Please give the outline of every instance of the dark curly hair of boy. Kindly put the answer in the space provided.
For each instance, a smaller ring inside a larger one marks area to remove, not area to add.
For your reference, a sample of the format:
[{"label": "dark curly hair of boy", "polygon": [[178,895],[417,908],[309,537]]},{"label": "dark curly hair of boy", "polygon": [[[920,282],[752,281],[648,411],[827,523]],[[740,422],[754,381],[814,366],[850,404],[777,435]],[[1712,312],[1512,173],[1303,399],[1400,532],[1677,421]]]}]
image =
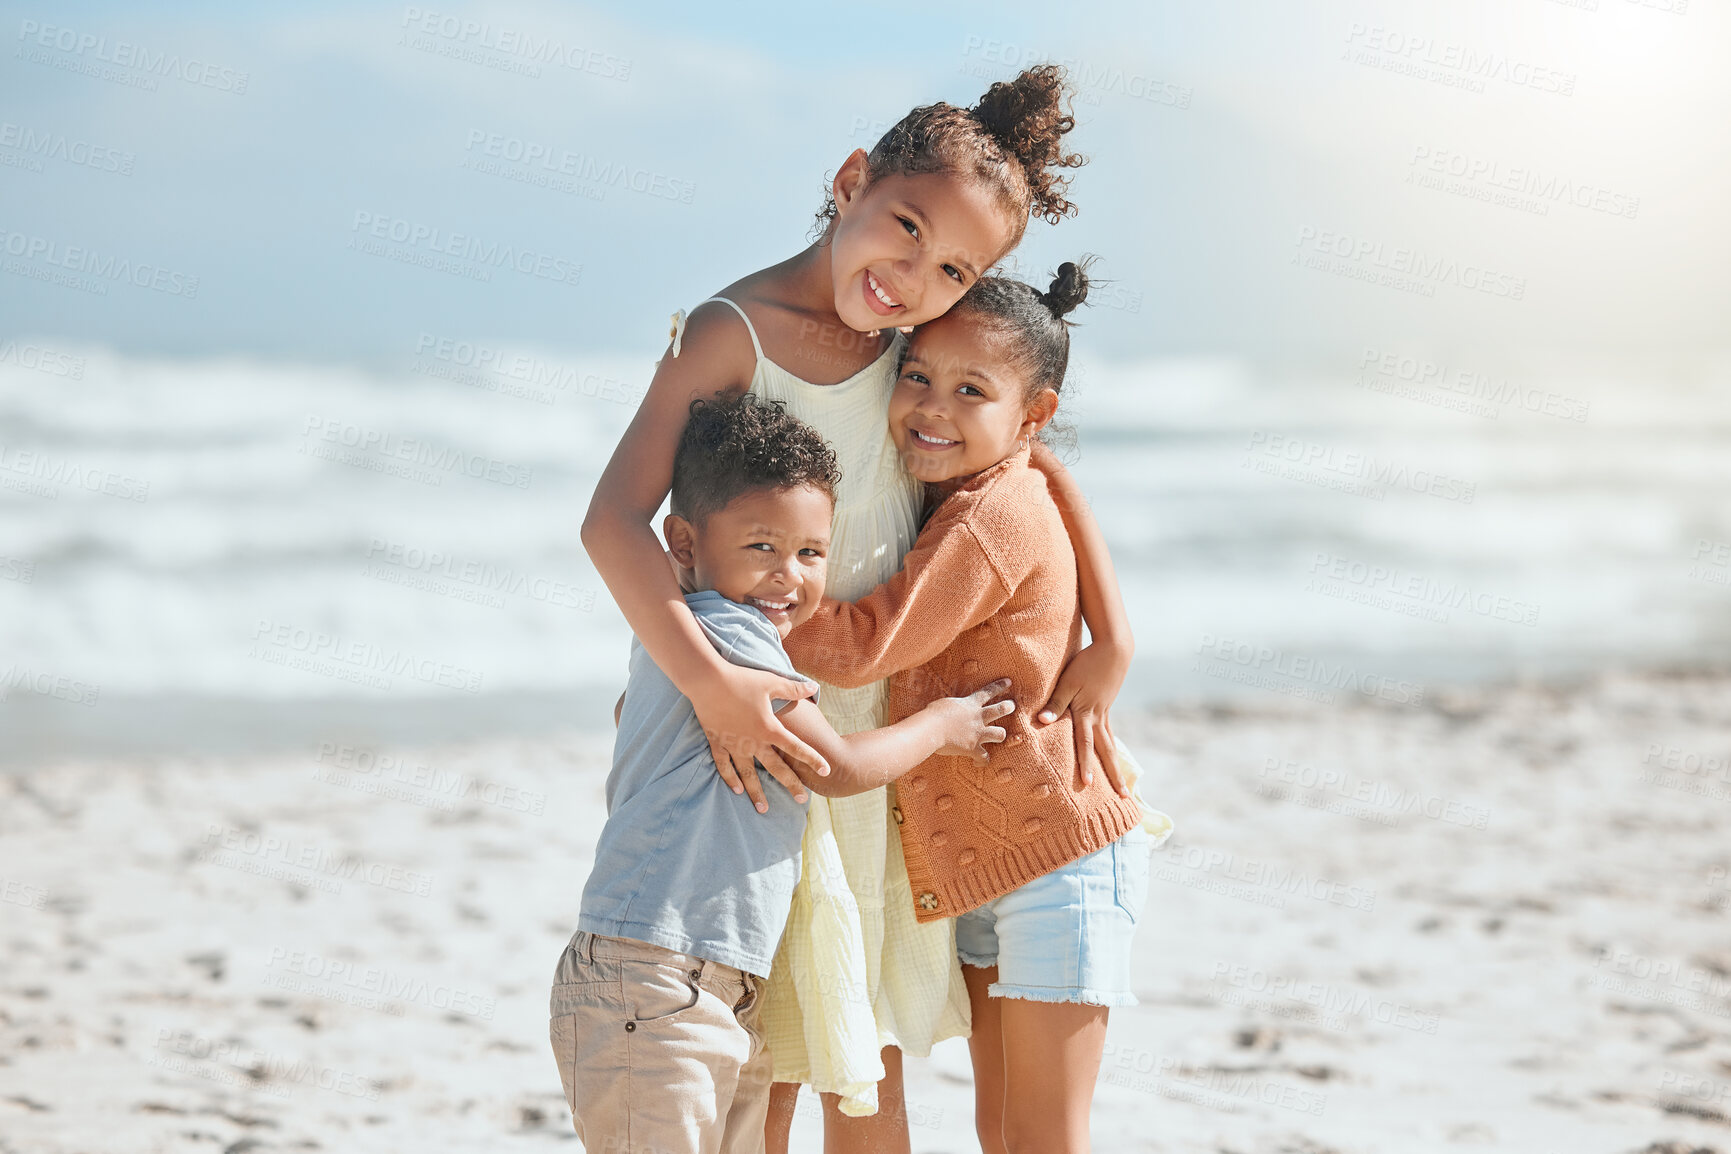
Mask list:
[{"label": "dark curly hair of boy", "polygon": [[690,415],[676,450],[671,489],[671,511],[698,526],[739,496],[762,489],[779,490],[808,484],[826,493],[833,500],[841,475],[834,452],[816,431],[785,411],[781,402],[766,402],[749,392],[729,396],[720,392],[712,399],[694,399],[690,406]]}]

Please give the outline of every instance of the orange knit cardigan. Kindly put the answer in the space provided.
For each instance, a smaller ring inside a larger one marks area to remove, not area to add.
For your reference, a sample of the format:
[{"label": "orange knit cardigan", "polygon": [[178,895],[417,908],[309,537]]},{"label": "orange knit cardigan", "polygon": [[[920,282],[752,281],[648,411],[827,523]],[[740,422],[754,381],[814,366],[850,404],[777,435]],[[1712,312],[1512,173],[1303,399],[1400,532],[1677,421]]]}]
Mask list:
[{"label": "orange knit cardigan", "polygon": [[970,693],[998,678],[1009,677],[1017,711],[1000,722],[1008,733],[983,767],[964,757],[935,756],[900,779],[891,811],[899,825],[919,922],[957,916],[1113,842],[1142,820],[1136,801],[1113,793],[1097,765],[1089,786],[1079,783],[1070,717],[1036,728],[1032,717],[1047,701],[1065,664],[1080,648],[1081,618],[1074,550],[1045,480],[1024,448],[967,480],[936,509],[920,533],[899,574],[852,604],[825,598],[817,612],[786,638],[786,650],[801,673],[846,688],[888,677],[890,722],[902,720],[940,697]]}]

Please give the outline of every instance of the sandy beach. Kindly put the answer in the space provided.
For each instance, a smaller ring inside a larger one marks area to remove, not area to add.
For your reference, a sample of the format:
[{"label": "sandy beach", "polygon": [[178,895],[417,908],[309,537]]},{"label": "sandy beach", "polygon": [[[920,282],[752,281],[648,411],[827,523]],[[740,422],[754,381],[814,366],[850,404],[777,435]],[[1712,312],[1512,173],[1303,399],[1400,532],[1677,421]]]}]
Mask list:
[{"label": "sandy beach", "polygon": [[[1320,705],[1277,698],[1232,706],[1171,706],[1119,719],[1119,731],[1149,769],[1148,796],[1178,820],[1176,837],[1158,853],[1138,955],[1140,1006],[1114,1013],[1093,1118],[1097,1150],[1307,1154],[1470,1150],[1573,1154],[1731,1150],[1731,677],[1623,675],[1575,685],[1432,691],[1421,705]],[[446,1151],[578,1149],[545,1042],[546,984],[570,928],[600,822],[610,734],[432,749],[352,747],[329,741],[272,757],[146,757],[40,764],[6,776],[0,819],[0,1151],[63,1154],[175,1151]],[[966,1046],[954,1041],[910,1067],[910,1122],[916,1151],[975,1150]],[[803,1098],[795,1148],[818,1149],[817,1108]]]}]

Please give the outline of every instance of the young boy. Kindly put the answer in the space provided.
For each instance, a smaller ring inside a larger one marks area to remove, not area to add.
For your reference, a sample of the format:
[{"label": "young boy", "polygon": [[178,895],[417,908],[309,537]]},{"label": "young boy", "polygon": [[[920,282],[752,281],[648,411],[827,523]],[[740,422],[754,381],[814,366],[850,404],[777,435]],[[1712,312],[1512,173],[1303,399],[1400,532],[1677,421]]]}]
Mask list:
[{"label": "young boy", "polygon": [[[550,1036],[578,1135],[592,1154],[746,1154],[762,1147],[771,1068],[757,1024],[759,995],[784,928],[800,866],[805,801],[766,777],[767,812],[761,814],[722,782],[693,708],[634,639],[607,795],[608,813],[582,900],[578,927],[557,968],[550,1004]],[[694,403],[676,455],[665,535],[673,560],[690,575],[687,603],[709,640],[727,660],[802,683],[780,641],[821,601],[837,470],[833,452],[811,428],[749,393]],[[1009,687],[1002,680],[968,697],[944,698],[894,726],[842,737],[822,718],[813,695],[775,704],[782,722],[830,763],[828,776],[800,773],[806,786],[826,796],[850,796],[885,784],[940,752],[985,758],[984,744],[1004,740],[994,721],[1014,711],[1014,702],[989,703]]]}]

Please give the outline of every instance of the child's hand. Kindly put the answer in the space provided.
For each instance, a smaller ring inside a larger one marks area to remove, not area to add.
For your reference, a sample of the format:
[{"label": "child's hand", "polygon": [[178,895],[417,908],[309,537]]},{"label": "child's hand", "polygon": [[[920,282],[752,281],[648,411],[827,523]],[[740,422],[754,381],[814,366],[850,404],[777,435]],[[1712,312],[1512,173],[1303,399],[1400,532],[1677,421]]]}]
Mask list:
[{"label": "child's hand", "polygon": [[754,763],[754,758],[802,804],[807,798],[807,791],[783,756],[809,766],[819,777],[830,773],[824,758],[782,724],[771,707],[772,699],[797,700],[809,697],[817,688],[808,682],[728,664],[720,675],[705,686],[701,696],[693,694],[691,700],[709,743],[719,774],[734,793],[746,792],[760,814],[769,808]]},{"label": "child's hand", "polygon": [[1003,742],[1006,735],[1005,728],[990,723],[1015,712],[1015,703],[1011,699],[993,703],[993,699],[1008,691],[1011,683],[1009,679],[1000,679],[967,696],[942,699],[928,707],[950,715],[946,719],[947,744],[938,751],[940,755],[969,757],[977,763],[985,763],[988,758],[985,744]]},{"label": "child's hand", "polygon": [[1096,642],[1080,650],[1065,667],[1048,702],[1035,720],[1043,725],[1056,721],[1067,709],[1072,717],[1078,767],[1083,785],[1091,784],[1093,755],[1097,751],[1109,785],[1121,796],[1129,797],[1129,788],[1114,757],[1114,738],[1109,725],[1109,709],[1116,697],[1128,671],[1129,659],[1115,647]]}]

